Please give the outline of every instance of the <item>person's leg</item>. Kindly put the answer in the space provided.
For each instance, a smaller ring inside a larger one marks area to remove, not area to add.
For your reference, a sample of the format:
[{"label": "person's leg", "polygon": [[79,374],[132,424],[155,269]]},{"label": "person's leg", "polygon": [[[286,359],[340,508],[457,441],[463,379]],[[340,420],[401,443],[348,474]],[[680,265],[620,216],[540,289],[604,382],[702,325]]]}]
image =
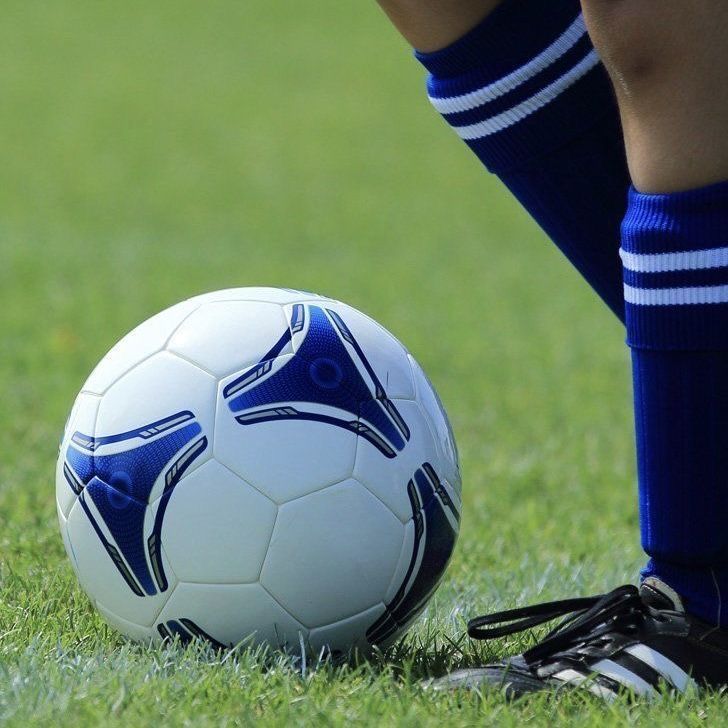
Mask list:
[{"label": "person's leg", "polygon": [[[440,688],[496,685],[512,695],[561,686],[582,686],[608,698],[625,688],[640,694],[654,694],[661,686],[683,691],[695,682],[716,687],[728,685],[728,607],[728,351],[728,140],[723,131],[728,128],[728,35],[728,7],[719,0],[582,0],[588,29],[613,81],[623,123],[629,164],[634,181],[622,227],[623,290],[628,342],[632,346],[642,539],[650,559],[640,591],[628,584],[604,595],[528,607],[470,620],[468,632],[473,638],[492,639],[528,629],[561,616],[572,615],[524,654],[498,664],[455,672],[434,683]],[[487,164],[515,146],[502,143],[501,129],[522,131],[543,107],[550,111],[567,94],[555,79],[523,105],[474,112],[473,101],[494,104],[493,89],[507,88],[510,77],[522,88],[525,64],[505,75],[488,77],[477,91],[445,87],[452,70],[431,54],[423,58],[433,71],[430,95]],[[548,89],[563,90],[550,94],[545,108],[537,103]],[[577,76],[578,62],[558,78]],[[583,181],[593,191],[595,174],[587,174]],[[466,68],[459,83],[475,83]],[[604,216],[596,214],[593,225],[600,230]],[[474,44],[470,43],[462,58],[472,58]],[[556,207],[549,209],[556,219],[566,215]],[[510,6],[523,9],[528,0]]]},{"label": "person's leg", "polygon": [[651,561],[644,574],[661,578],[682,595],[688,611],[717,625],[728,626],[728,327],[728,23],[728,6],[720,0],[661,0],[658,13],[652,0],[583,0],[584,13],[592,37],[614,82],[624,129],[628,160],[634,186],[623,226],[622,239],[628,342],[632,348],[642,541]]},{"label": "person's leg", "polygon": [[619,226],[625,210],[629,181],[618,114],[611,85],[587,35],[577,0],[378,0],[386,12],[417,51],[417,57],[429,69],[428,90],[431,102],[489,170],[496,173],[620,319],[624,318],[620,261],[618,257]]}]

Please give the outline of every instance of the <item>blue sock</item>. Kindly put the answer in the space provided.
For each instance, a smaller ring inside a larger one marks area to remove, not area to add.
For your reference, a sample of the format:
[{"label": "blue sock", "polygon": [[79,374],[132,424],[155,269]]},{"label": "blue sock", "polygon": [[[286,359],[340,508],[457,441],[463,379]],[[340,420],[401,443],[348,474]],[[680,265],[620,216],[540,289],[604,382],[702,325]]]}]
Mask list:
[{"label": "blue sock", "polygon": [[627,331],[632,352],[642,543],[651,559],[642,576],[658,576],[683,596],[688,611],[711,623],[728,626],[728,246],[728,182],[701,189],[666,195],[646,195],[631,190],[622,235]]},{"label": "blue sock", "polygon": [[[633,358],[642,540],[651,561],[642,574],[659,576],[684,596],[689,611],[710,622],[728,624],[728,529],[722,522],[728,515],[728,488],[721,483],[728,466],[728,377],[722,376],[728,369],[728,302],[701,304],[699,296],[728,290],[728,251],[720,266],[709,256],[686,270],[670,267],[641,270],[647,260],[638,258],[635,271],[625,256],[625,298],[616,248],[629,184],[618,114],[611,86],[585,32],[576,0],[506,0],[480,25],[450,47],[432,54],[416,54],[429,71],[428,92],[433,103],[491,172],[496,173],[620,319],[626,315]],[[722,232],[728,229],[728,185],[681,195],[647,196],[632,192],[623,230],[624,251],[636,255],[720,248]]]},{"label": "blue sock", "polygon": [[507,0],[463,38],[441,51],[416,55],[429,71],[428,90],[431,101],[491,172],[495,172],[612,310],[624,321],[621,270],[618,255],[619,227],[625,211],[629,179],[617,108],[610,82],[586,33],[578,0]]}]

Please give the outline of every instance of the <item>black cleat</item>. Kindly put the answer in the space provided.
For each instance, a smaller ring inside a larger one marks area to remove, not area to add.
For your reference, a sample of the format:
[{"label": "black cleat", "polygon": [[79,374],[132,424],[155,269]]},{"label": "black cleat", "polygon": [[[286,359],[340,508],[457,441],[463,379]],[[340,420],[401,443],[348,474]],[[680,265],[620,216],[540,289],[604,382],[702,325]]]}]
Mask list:
[{"label": "black cleat", "polygon": [[678,595],[670,587],[653,577],[644,580],[640,589],[630,585],[620,587],[605,595],[552,602],[496,613],[470,620],[467,633],[474,639],[488,640],[523,631],[560,617],[567,617],[541,641],[521,655],[485,667],[459,670],[427,683],[432,689],[500,689],[512,698],[539,691],[580,687],[609,700],[622,692],[651,697],[662,692],[684,692],[692,687],[701,686],[717,688],[728,684],[728,629],[718,629],[687,614]]}]

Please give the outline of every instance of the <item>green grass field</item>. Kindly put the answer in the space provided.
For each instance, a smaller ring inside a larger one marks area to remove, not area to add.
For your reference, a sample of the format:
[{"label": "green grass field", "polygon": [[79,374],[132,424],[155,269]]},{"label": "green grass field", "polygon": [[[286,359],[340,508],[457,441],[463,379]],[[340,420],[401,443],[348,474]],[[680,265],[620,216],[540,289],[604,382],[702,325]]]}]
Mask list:
[{"label": "green grass field", "polygon": [[[0,289],[0,722],[9,725],[226,725],[230,724],[403,725],[715,725],[728,717],[721,695],[608,707],[580,695],[508,705],[500,695],[431,695],[417,685],[418,678],[526,646],[533,636],[484,648],[460,638],[468,615],[540,600],[598,592],[634,578],[640,565],[627,357],[620,327],[521,210],[445,127],[423,97],[423,73],[372,1],[364,3],[169,2],[63,3],[5,0],[0,35]],[[127,643],[104,625],[76,584],[57,529],[52,469],[65,416],[86,375],[105,351],[133,325],[169,304],[206,290],[243,285],[276,285],[316,290],[344,300],[372,314],[406,343],[433,379],[449,411],[459,441],[464,479],[464,519],[456,558],[426,614],[403,643],[372,663],[302,670],[256,653],[216,655],[203,649],[147,649]]]}]

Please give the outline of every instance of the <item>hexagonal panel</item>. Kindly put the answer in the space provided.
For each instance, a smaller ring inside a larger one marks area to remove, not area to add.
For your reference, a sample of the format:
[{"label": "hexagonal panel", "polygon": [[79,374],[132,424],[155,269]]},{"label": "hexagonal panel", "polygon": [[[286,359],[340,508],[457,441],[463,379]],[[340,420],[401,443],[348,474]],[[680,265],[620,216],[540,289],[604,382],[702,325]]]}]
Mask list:
[{"label": "hexagonal panel", "polygon": [[[213,430],[216,390],[216,380],[196,366],[168,352],[161,352],[151,357],[129,371],[106,392],[99,406],[96,428],[96,437],[108,437],[137,430],[184,412],[191,412],[203,433],[209,437]],[[121,441],[120,449],[128,449],[128,441]]]},{"label": "hexagonal panel", "polygon": [[458,453],[453,431],[442,402],[429,379],[414,358],[410,356],[410,360],[417,392],[417,399],[431,429],[438,456],[438,463],[440,471],[440,477],[445,478],[455,489],[459,496],[461,491],[461,480]]},{"label": "hexagonal panel", "polygon": [[167,561],[160,540],[165,508],[179,480],[210,457],[211,447],[207,439],[212,430],[216,381],[198,368],[168,353],[159,353],[139,364],[111,386],[99,403],[95,426],[91,432],[75,431],[66,453],[66,461],[82,485],[81,492],[70,512],[67,527],[72,556],[82,584],[89,594],[122,619],[144,626],[150,624],[166,597],[165,591],[174,586],[174,574]]},{"label": "hexagonal panel", "polygon": [[[161,633],[174,631],[181,624],[181,634],[207,636],[214,642],[227,646],[232,646],[244,640],[252,644],[267,643],[274,647],[284,648],[290,646],[293,651],[298,651],[300,640],[299,633],[307,638],[307,630],[282,608],[259,584],[231,585],[180,583],[157,618],[155,626],[155,638],[161,638]],[[160,633],[159,624],[163,625]]]},{"label": "hexagonal panel", "polygon": [[257,581],[266,554],[276,515],[277,508],[270,500],[259,493],[224,466],[213,460],[206,463],[180,481],[169,501],[161,533],[161,542],[176,574],[180,581],[207,583],[244,583]]},{"label": "hexagonal panel", "polygon": [[264,303],[256,301],[220,301],[203,304],[180,325],[171,338],[167,346],[168,350],[179,353],[219,377],[238,372],[259,362],[287,330],[288,324],[282,308],[277,303]]},{"label": "hexagonal panel", "polygon": [[81,487],[79,474],[74,472],[66,457],[70,441],[77,430],[94,437],[97,413],[100,400],[99,396],[84,392],[81,392],[77,397],[66,425],[59,451],[56,469],[56,499],[59,510],[67,517]]},{"label": "hexagonal panel", "polygon": [[93,500],[84,495],[76,501],[69,514],[67,525],[67,535],[72,556],[71,560],[83,589],[95,601],[100,601],[109,610],[120,618],[141,626],[150,626],[177,581],[173,572],[162,553],[163,568],[168,582],[168,590],[151,595],[140,593],[139,587],[135,593],[129,579],[134,579],[133,570],[128,561],[115,555],[122,553],[122,548],[107,527]]},{"label": "hexagonal panel", "polygon": [[396,399],[395,403],[410,432],[410,438],[404,449],[391,459],[382,456],[381,452],[363,439],[359,441],[353,475],[373,493],[391,508],[401,521],[405,522],[412,517],[412,508],[407,491],[407,485],[416,471],[425,462],[430,462],[438,470],[438,451],[429,427],[422,411],[416,402]]},{"label": "hexagonal panel", "polygon": [[[343,303],[324,300],[320,305],[337,313],[348,329],[369,363],[390,399],[414,399],[415,391],[406,349],[390,332],[365,314]],[[354,347],[347,342],[347,347],[355,360],[359,359]]]},{"label": "hexagonal panel", "polygon": [[[304,419],[284,418],[241,423],[236,420],[236,415],[221,395],[216,419],[214,457],[278,504],[315,491],[349,477],[353,468],[358,436],[353,432],[331,424]],[[315,412],[336,417],[342,416],[336,409],[317,406]],[[220,383],[220,390],[224,391],[227,381]]]},{"label": "hexagonal panel", "polygon": [[380,603],[358,614],[331,624],[311,630],[309,637],[309,645],[314,653],[318,653],[323,649],[327,649],[335,656],[340,653],[345,654],[351,650],[356,649],[363,655],[370,653],[372,648],[366,637],[367,629],[384,613],[385,607]]},{"label": "hexagonal panel", "polygon": [[190,300],[200,303],[207,303],[219,301],[252,301],[283,304],[313,299],[330,300],[309,292],[285,288],[267,287],[240,287],[236,288],[224,289],[199,295]]},{"label": "hexagonal panel", "polygon": [[[282,338],[280,351],[271,351],[270,363],[237,374],[222,382],[215,449],[217,458],[279,503],[318,489],[350,475],[348,456],[357,436],[365,437],[387,455],[405,444],[406,434],[390,401],[386,406],[372,397],[384,398],[382,390],[414,396],[411,368],[405,351],[397,341],[374,323],[356,311],[336,302],[314,301],[286,307],[293,342]],[[245,435],[235,429],[233,421],[245,429]],[[286,353],[291,342],[295,353]]]},{"label": "hexagonal panel", "polygon": [[355,480],[351,479],[281,506],[261,575],[261,582],[291,614],[308,627],[326,625],[359,613],[382,601],[399,559],[404,535],[404,528],[391,511]]},{"label": "hexagonal panel", "polygon": [[177,327],[199,304],[192,299],[175,305],[146,320],[121,339],[102,359],[85,382],[83,389],[90,392],[101,394],[110,386],[134,366],[153,354],[163,349],[168,339]]}]

